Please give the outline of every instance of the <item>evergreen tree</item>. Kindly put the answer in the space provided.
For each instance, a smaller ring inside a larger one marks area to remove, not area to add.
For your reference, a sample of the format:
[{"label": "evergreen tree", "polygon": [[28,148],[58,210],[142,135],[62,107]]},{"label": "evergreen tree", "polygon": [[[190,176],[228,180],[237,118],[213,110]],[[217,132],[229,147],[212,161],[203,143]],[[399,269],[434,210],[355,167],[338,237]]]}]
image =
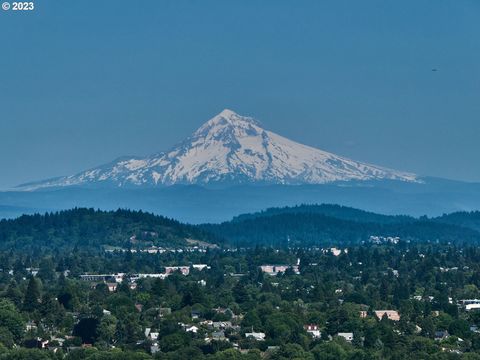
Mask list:
[{"label": "evergreen tree", "polygon": [[28,312],[33,312],[39,308],[40,295],[40,285],[38,280],[33,276],[31,276],[28,283],[23,302],[23,309]]}]

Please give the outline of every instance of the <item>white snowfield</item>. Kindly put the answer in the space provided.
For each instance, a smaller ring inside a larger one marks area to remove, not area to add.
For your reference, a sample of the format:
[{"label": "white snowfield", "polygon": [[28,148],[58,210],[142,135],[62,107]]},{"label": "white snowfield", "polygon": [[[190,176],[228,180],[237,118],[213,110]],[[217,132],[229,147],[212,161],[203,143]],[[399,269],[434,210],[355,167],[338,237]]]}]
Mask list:
[{"label": "white snowfield", "polygon": [[419,181],[415,174],[393,170],[352,160],[321,150],[295,142],[262,128],[255,119],[239,115],[232,111],[226,109],[205,123],[187,139],[167,152],[144,158],[122,159],[109,164],[74,175],[23,185],[24,190],[33,190],[48,187],[57,187],[103,183],[110,183],[116,186],[153,186],[157,185],[225,183],[240,184],[257,183],[280,184],[321,184],[339,181],[366,180],[395,180],[413,182]]}]

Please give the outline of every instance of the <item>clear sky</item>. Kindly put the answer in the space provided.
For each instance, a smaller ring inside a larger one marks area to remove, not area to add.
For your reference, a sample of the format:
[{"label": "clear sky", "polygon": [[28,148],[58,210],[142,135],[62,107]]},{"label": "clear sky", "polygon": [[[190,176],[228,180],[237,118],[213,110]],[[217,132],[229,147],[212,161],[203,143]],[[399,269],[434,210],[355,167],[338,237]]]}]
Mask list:
[{"label": "clear sky", "polygon": [[480,0],[349,1],[213,0],[72,1],[36,0],[34,12],[0,11],[0,189],[28,181],[69,174],[110,161],[122,155],[145,155],[165,150],[191,133],[205,121],[225,108],[258,118],[268,129],[298,141],[355,159],[426,175],[480,182]]}]

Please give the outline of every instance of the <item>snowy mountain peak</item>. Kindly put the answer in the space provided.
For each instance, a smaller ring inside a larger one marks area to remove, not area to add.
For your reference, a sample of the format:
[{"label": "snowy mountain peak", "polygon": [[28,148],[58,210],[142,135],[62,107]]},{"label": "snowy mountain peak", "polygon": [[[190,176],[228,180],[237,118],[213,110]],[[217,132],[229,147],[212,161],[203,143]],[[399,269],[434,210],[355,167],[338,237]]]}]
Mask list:
[{"label": "snowy mountain peak", "polygon": [[202,125],[194,134],[194,136],[213,136],[228,132],[240,136],[244,135],[250,132],[252,133],[261,131],[261,125],[258,121],[251,117],[242,116],[229,109],[226,109]]},{"label": "snowy mountain peak", "polygon": [[212,122],[216,122],[221,119],[226,120],[229,124],[234,125],[238,125],[242,123],[247,123],[258,124],[258,123],[254,118],[240,115],[233,111],[229,109],[224,109],[224,110],[208,121],[207,120],[206,124],[212,121]]},{"label": "snowy mountain peak", "polygon": [[214,117],[214,118],[221,117],[228,119],[232,118],[233,117],[242,117],[235,112],[229,109],[224,109],[224,110]]},{"label": "snowy mountain peak", "polygon": [[167,152],[144,158],[124,158],[109,164],[74,175],[25,185],[24,189],[31,190],[48,187],[57,187],[75,185],[94,185],[107,184],[115,186],[151,186],[181,184],[244,184],[255,183],[278,184],[320,184],[339,181],[389,180],[410,181],[418,181],[416,175],[389,169],[352,160],[308,146],[300,144],[264,129],[258,121],[251,117],[242,116],[229,109],[225,109],[205,123],[187,139]]}]

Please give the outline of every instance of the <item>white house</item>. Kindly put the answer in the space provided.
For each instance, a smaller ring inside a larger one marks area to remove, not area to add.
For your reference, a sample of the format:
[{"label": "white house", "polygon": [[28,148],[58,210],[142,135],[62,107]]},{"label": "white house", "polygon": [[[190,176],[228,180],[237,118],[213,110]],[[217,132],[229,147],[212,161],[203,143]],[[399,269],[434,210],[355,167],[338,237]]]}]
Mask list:
[{"label": "white house", "polygon": [[265,333],[259,332],[253,332],[249,333],[245,333],[245,337],[248,338],[252,338],[257,341],[264,341],[266,336]]},{"label": "white house", "polygon": [[321,333],[319,330],[318,325],[312,324],[306,324],[308,325],[304,325],[304,329],[313,337],[315,338],[319,338],[321,337]]},{"label": "white house", "polygon": [[353,341],[353,333],[351,332],[340,332],[342,333],[338,333],[337,336],[342,337],[347,341],[349,342]]},{"label": "white house", "polygon": [[188,327],[184,330],[187,332],[197,333],[199,329],[197,326],[193,325],[193,326]]}]

